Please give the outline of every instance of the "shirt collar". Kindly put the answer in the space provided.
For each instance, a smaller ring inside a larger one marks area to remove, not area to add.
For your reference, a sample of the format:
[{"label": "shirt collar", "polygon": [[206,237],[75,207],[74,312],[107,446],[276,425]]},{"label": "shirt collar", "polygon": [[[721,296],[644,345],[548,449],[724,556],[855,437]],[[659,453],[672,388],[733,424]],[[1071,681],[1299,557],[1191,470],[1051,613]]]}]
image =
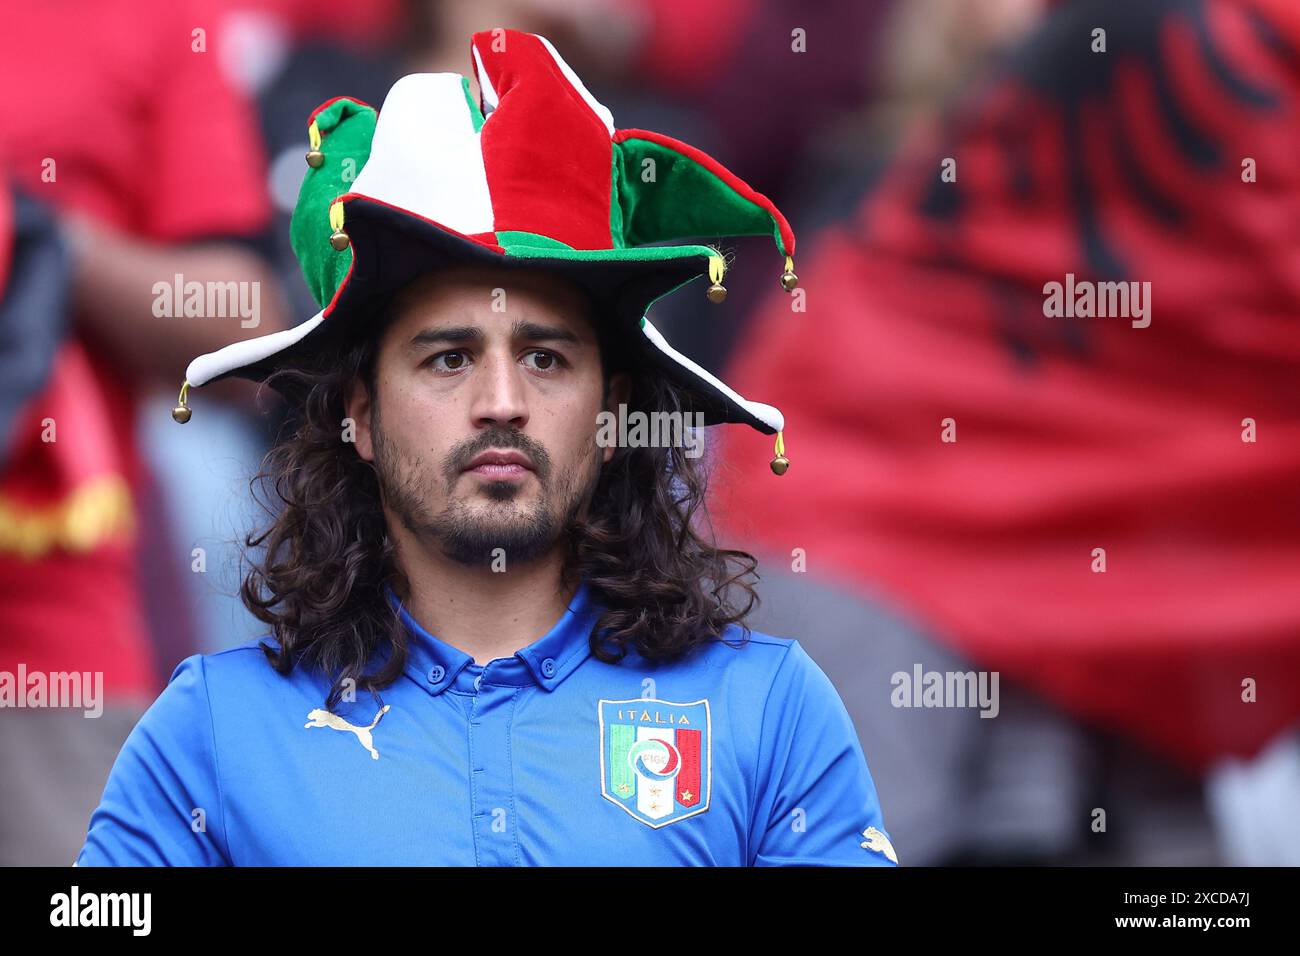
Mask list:
[{"label": "shirt collar", "polygon": [[476,679],[495,685],[520,686],[536,685],[548,691],[553,690],[590,655],[589,637],[602,609],[593,599],[587,582],[583,579],[561,618],[542,636],[508,658],[497,658],[484,665],[475,664],[472,656],[435,636],[417,622],[390,587],[385,586],[386,597],[396,610],[409,635],[406,673],[429,693],[435,696],[452,687],[467,693],[474,693]]}]

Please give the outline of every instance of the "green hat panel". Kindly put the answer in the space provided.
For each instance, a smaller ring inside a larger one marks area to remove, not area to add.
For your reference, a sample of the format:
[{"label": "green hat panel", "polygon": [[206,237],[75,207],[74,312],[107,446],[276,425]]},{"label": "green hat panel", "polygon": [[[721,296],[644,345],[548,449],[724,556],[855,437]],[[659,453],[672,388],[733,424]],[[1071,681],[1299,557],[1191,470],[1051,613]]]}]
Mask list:
[{"label": "green hat panel", "polygon": [[371,106],[351,98],[341,97],[327,102],[312,115],[309,124],[309,136],[312,148],[308,155],[308,169],[303,181],[290,226],[291,245],[299,261],[307,284],[317,303],[323,307],[330,301],[351,267],[353,250],[344,243],[341,250],[330,243],[331,236],[338,230],[331,222],[330,207],[339,196],[346,194],[369,158],[377,121],[377,111]]},{"label": "green hat panel", "polygon": [[614,208],[611,222],[616,236],[621,235],[624,246],[719,235],[772,235],[781,253],[790,257],[794,250],[794,237],[787,222],[768,198],[757,192],[712,158],[686,144],[663,135],[629,128],[616,133],[614,145]]}]

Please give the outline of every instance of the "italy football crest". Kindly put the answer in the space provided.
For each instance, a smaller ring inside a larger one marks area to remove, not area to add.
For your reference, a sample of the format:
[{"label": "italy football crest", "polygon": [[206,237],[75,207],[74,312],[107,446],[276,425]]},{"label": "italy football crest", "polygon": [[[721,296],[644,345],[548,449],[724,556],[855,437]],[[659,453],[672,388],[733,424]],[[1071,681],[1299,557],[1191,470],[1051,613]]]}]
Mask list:
[{"label": "italy football crest", "polygon": [[650,697],[625,700],[599,700],[601,779],[602,795],[651,827],[657,828],[708,810],[711,785],[711,720],[708,699],[682,704]]}]

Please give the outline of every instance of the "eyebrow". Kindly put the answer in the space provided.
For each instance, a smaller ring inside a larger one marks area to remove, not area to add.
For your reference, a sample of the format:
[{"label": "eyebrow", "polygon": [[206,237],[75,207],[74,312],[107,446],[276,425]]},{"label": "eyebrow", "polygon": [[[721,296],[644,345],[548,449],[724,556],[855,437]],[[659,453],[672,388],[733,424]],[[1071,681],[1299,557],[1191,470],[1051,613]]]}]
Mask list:
[{"label": "eyebrow", "polygon": [[[481,343],[485,336],[480,326],[450,326],[433,329],[425,329],[414,335],[408,344],[410,350],[417,351],[443,344]],[[543,341],[562,342],[577,346],[582,344],[580,337],[570,329],[518,319],[511,328],[512,339],[521,339],[534,342]]]}]

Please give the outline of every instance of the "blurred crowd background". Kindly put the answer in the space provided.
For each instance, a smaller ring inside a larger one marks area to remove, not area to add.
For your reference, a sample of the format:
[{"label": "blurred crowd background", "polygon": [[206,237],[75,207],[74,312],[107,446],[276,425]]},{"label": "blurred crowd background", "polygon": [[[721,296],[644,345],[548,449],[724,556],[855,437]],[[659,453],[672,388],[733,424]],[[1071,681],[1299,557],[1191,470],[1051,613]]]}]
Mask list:
[{"label": "blurred crowd background", "polygon": [[[0,81],[12,94],[0,127],[0,671],[103,671],[107,704],[97,720],[70,709],[0,709],[0,864],[70,865],[120,744],[182,657],[231,646],[263,633],[238,601],[239,539],[258,520],[247,484],[283,417],[275,396],[232,381],[207,387],[194,423],[181,429],[169,416],[188,360],[232,341],[295,325],[316,312],[287,241],[312,109],[339,93],[375,104],[409,71],[470,71],[469,34],[503,25],[547,36],[622,126],[660,130],[706,150],[776,201],[797,231],[803,312],[780,289],[770,239],[736,240],[724,305],[685,291],[657,305],[654,320],[673,344],[748,396],[783,410],[789,474],[769,474],[770,438],[711,429],[713,524],[721,542],[759,556],[763,602],[750,626],[800,640],[831,677],[854,718],[903,864],[1300,864],[1300,87],[1300,6],[1292,0],[678,0],[376,0],[346,8],[297,0],[51,0],[10,8],[0,38]],[[1043,285],[1067,278],[1151,282],[1149,327],[1120,318],[1046,317]],[[153,286],[173,278],[258,283],[258,320],[155,316]],[[894,673],[998,672],[999,709],[897,707]]]}]

